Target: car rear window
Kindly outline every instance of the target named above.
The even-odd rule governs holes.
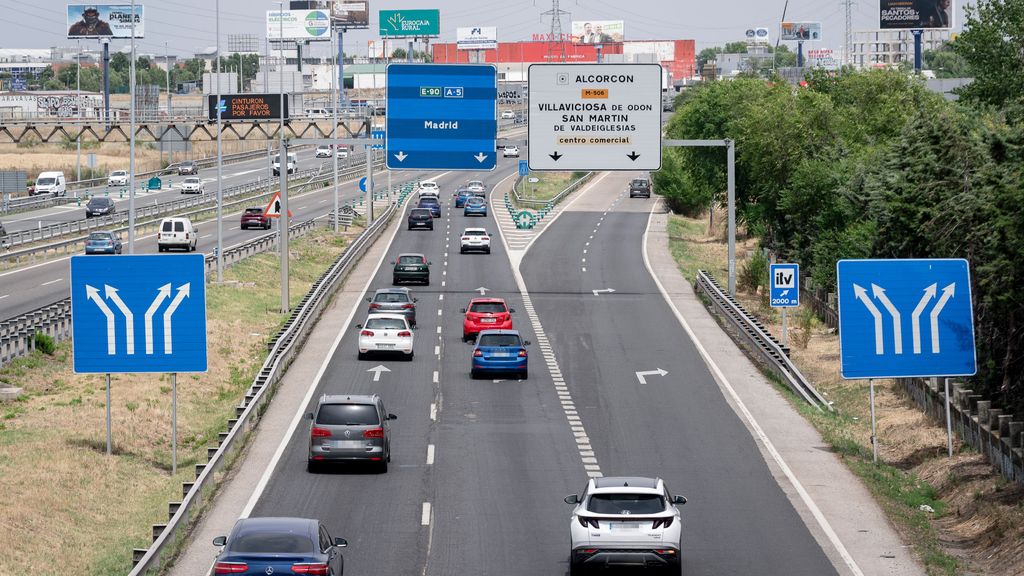
[[[404,319],[390,318],[373,318],[366,321],[365,328],[369,329],[388,330],[388,329],[395,330],[405,329],[406,325]]]
[[[263,211],[264,211],[263,208],[253,207],[255,208],[249,208],[245,209],[245,213],[250,215],[254,214],[258,215],[262,215]]]
[[[111,240],[111,234],[102,232],[94,232],[89,235],[88,240],[94,240],[107,241]]]
[[[431,218],[430,210],[424,209],[415,209],[411,212],[411,216],[416,217],[422,217]]]
[[[170,221],[165,221],[162,223],[161,230],[163,232],[171,232],[173,229],[173,223]]]
[[[506,312],[506,307],[504,303],[498,302],[485,302],[481,303],[475,303],[471,305],[469,312],[480,313],[501,313]]]
[[[41,178],[37,180],[37,185],[51,185],[55,183],[55,179],[53,178]]]
[[[475,197],[468,198],[466,202],[467,205],[482,205],[484,202],[482,198],[474,196]]]
[[[232,552],[257,553],[309,553],[314,551],[313,543],[309,537],[303,534],[281,533],[260,533],[254,532],[240,535],[233,539],[229,548]]]
[[[184,226],[183,222],[179,221],[175,221],[177,222],[174,222],[174,231],[177,232],[184,232]]]
[[[318,412],[316,422],[320,424],[331,425],[376,425],[380,423],[376,407],[370,404],[322,404]]]
[[[192,184],[201,182],[199,178],[186,178],[185,181],[187,183],[192,183]]]
[[[639,187],[645,187],[648,185],[648,181],[644,179],[634,179],[633,181],[633,185]]]
[[[374,301],[380,303],[405,303],[409,302],[409,298],[407,294],[402,292],[388,292],[384,293],[375,294]]]
[[[431,197],[423,197],[419,202],[419,206],[430,205],[438,205],[439,201],[435,198]]]
[[[486,231],[482,230],[467,230],[463,232],[464,237],[465,236],[485,236],[487,235]]]
[[[479,346],[507,347],[520,347],[520,339],[518,335],[512,334],[484,334],[480,336],[479,342]]]
[[[398,262],[401,264],[423,264],[425,260],[423,256],[401,256]]]
[[[598,514],[656,514],[664,511],[665,506],[663,497],[655,494],[595,494],[590,497],[588,505],[588,511]]]

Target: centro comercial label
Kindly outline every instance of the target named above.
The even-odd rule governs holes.
[[[594,65],[556,64],[534,64],[529,70],[529,161],[532,170],[657,170],[661,163],[661,92],[662,70],[659,64],[608,64]]]

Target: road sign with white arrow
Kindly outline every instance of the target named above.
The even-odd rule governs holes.
[[[794,263],[776,263],[769,266],[770,280],[769,286],[770,292],[769,302],[771,307],[799,307],[799,265]]]
[[[497,95],[497,75],[495,66],[483,64],[461,65],[407,64],[396,63],[388,65],[386,75],[386,164],[390,170],[493,170],[496,165],[495,143],[497,135],[496,103]]]
[[[72,256],[70,265],[74,371],[80,373],[204,372],[207,368],[205,273],[204,255],[127,255],[110,258],[98,258],[91,256]]]
[[[969,264],[961,259],[897,259],[891,260],[844,260],[837,263],[837,276],[842,377],[850,379],[874,378],[968,376],[976,373],[976,363]]]
[[[367,372],[373,372],[373,382],[379,382],[381,374],[385,372],[390,372],[392,371],[383,365],[379,365],[367,370]]]
[[[640,384],[647,384],[646,377],[653,376],[664,376],[668,374],[668,372],[662,369],[658,368],[657,369],[648,371],[636,371],[635,373],[638,380]]]

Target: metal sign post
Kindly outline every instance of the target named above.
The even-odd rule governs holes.
[[[366,224],[368,228],[373,222],[373,160],[373,151],[371,146],[365,146],[366,168],[366,181],[364,197],[368,206],[366,210],[367,220]]]
[[[111,420],[111,376],[109,372],[105,375],[106,383],[106,453],[108,456],[112,455],[112,443]]]
[[[953,457],[953,442],[951,420],[951,410],[950,387],[949,378],[943,378],[945,391],[944,398],[947,433],[947,440],[948,456]]]
[[[279,219],[281,286],[281,311],[287,314],[290,308],[289,295],[289,275],[288,271],[289,255],[289,222],[288,199],[288,142],[283,138],[283,128],[282,133],[279,155],[280,160],[279,165],[281,211]]]
[[[176,423],[177,398],[176,377],[177,373],[171,373],[172,393],[172,476],[176,475],[177,463],[177,446]]]
[[[781,308],[782,330],[782,343],[783,347],[787,346],[788,338],[788,326],[787,309],[799,307],[799,264],[773,263],[769,267],[769,298],[770,306],[774,308]]]
[[[875,403],[874,379],[869,379],[870,412],[871,424],[871,436],[870,438],[872,446],[873,456],[873,462],[877,464],[877,443],[876,426]]]

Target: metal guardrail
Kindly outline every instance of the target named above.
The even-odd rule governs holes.
[[[219,446],[208,448],[209,461],[205,464],[196,464],[196,481],[183,483],[182,501],[169,503],[169,523],[153,526],[153,544],[147,549],[133,549],[134,568],[128,576],[140,576],[161,569],[164,558],[173,554],[186,537],[189,526],[216,489],[217,477],[244,447],[246,441],[257,425],[266,406],[270,401],[284,373],[310,332],[320,314],[341,282],[377,237],[386,229],[394,215],[399,212],[411,188],[403,190],[397,202],[390,205],[375,223],[363,232],[313,285],[285,323],[268,347],[268,355],[241,404],[236,407],[237,418],[228,421],[228,431],[220,433]]]
[[[761,361],[781,378],[796,393],[812,406],[822,411],[832,411],[831,403],[824,399],[788,357],[788,348],[783,347],[764,327],[759,321],[750,314],[718,284],[716,280],[703,270],[697,270],[696,291],[706,296],[716,311],[731,324],[740,338]]]

